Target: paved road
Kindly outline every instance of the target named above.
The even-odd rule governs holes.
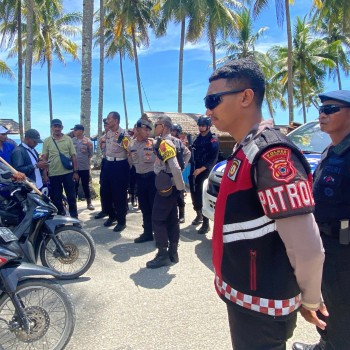
[[[86,204],[82,202],[78,204],[79,216],[84,226],[94,237],[97,248],[97,256],[94,264],[83,277],[73,282],[63,283],[73,296],[75,302],[77,318],[76,329],[67,349],[72,350],[217,350],[231,349],[225,306],[215,293],[213,285],[213,274],[211,264],[211,233],[206,236],[198,235],[195,228],[189,224],[195,218],[187,195],[186,223],[181,225],[181,237],[179,250],[180,262],[175,265],[154,270],[145,269],[145,263],[154,257],[155,251],[154,241],[134,245],[133,240],[141,233],[141,212],[132,208],[127,216],[127,229],[121,233],[114,233],[111,228],[103,227],[103,219],[94,221],[93,216],[100,210],[99,203],[95,201],[96,211],[92,212],[85,209]],[[287,348],[291,349],[292,341],[299,340],[314,342],[318,339],[317,333],[312,326],[299,319],[297,328]]]

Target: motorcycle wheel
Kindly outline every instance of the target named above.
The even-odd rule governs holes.
[[[77,278],[86,272],[90,267],[95,259],[96,251],[95,242],[89,233],[78,227],[69,226],[65,226],[58,229],[55,234],[65,248],[69,255],[65,257],[61,255],[57,248],[55,243],[49,235],[42,244],[40,250],[40,256],[42,264],[61,274],[60,279],[73,279]]]
[[[29,334],[21,328],[15,308],[9,296],[3,293],[0,298],[0,349],[9,350],[39,349],[42,350],[59,350],[64,349],[71,337],[75,326],[75,309],[71,298],[67,291],[60,285],[52,280],[42,279],[26,279],[18,283],[16,294],[19,298],[29,320],[31,325]]]

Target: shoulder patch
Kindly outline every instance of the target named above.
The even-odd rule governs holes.
[[[292,153],[291,149],[284,147],[275,147],[268,150],[262,154],[261,158],[263,159],[268,163],[272,173],[272,177],[277,181],[288,182],[296,176],[296,170],[294,165],[291,159],[291,153]]]
[[[159,146],[159,152],[164,162],[165,162],[170,159],[176,157],[176,149],[170,145],[164,140],[162,140]]]
[[[129,144],[129,140],[125,135],[122,140],[122,146],[126,151],[127,149]]]
[[[235,181],[240,167],[242,162],[239,159],[235,158],[234,158],[232,162],[232,164],[227,174],[228,178],[233,181]]]

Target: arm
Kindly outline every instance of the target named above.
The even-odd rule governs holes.
[[[22,146],[19,146],[12,152],[11,157],[11,161],[14,168],[19,171],[23,173],[27,176],[29,176],[34,173],[35,169],[34,165],[31,164],[25,165],[25,156],[22,151],[27,152]],[[21,149],[22,147],[23,151]]]
[[[182,191],[185,189],[185,186],[182,175],[182,172],[177,160],[176,155],[175,157],[168,159],[167,164],[168,165],[173,176],[174,182],[177,189],[177,190]]]
[[[211,141],[211,150],[207,158],[204,163],[205,170],[206,169],[212,169],[215,165],[217,161],[218,157],[219,149],[219,143],[217,138],[215,137],[213,137]]]
[[[185,169],[188,164],[191,158],[191,152],[187,146],[182,142],[182,146],[184,151],[183,150],[184,160],[184,167]]]

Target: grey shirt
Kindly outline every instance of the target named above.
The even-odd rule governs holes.
[[[119,127],[119,129],[115,132],[114,132],[110,130],[106,133],[106,157],[120,158],[124,158],[127,159],[127,149],[129,141],[129,139],[128,135],[125,131],[125,130]],[[118,141],[121,134],[124,134],[124,138],[119,142]]]
[[[163,146],[165,147],[169,147],[174,150],[175,156],[172,157],[166,160],[165,162],[156,157],[154,165],[154,170],[157,175],[160,171],[164,171],[173,175],[172,179],[173,185],[176,185],[177,190],[181,191],[185,189],[185,186],[182,175],[182,172],[176,157],[176,148],[173,142],[172,142],[170,134],[163,136]],[[161,144],[160,148],[162,147]]]
[[[154,171],[154,165],[156,156],[154,153],[154,139],[149,139],[142,141],[138,141],[135,139],[128,145],[129,158],[129,162],[136,167],[136,173],[143,174]]]

